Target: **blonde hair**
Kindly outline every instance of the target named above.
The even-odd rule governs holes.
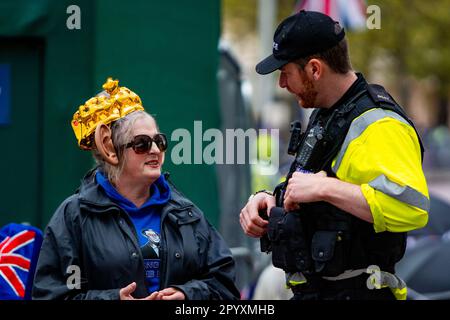
[[[114,184],[120,176],[127,159],[124,156],[125,145],[131,141],[133,137],[133,127],[137,120],[147,117],[151,118],[156,124],[154,117],[144,111],[141,110],[130,113],[114,122],[110,124],[112,142],[118,159],[118,165],[113,165],[105,161],[97,149],[93,149],[92,153],[97,167],[105,174],[107,179],[113,184]]]

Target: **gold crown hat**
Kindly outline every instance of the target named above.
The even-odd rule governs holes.
[[[95,148],[94,135],[97,126],[102,123],[108,125],[134,111],[144,110],[140,97],[132,91],[125,87],[119,87],[119,81],[108,78],[106,82],[102,86],[105,91],[102,92],[96,96],[89,99],[74,113],[71,124],[80,148],[84,150],[91,150]]]

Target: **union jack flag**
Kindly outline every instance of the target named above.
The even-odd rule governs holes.
[[[32,282],[39,249],[42,242],[42,232],[36,228],[19,224],[12,223],[0,229],[0,300],[5,299],[13,300],[18,299],[29,299],[30,297]]]

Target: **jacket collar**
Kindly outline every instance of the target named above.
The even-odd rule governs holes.
[[[96,182],[95,175],[98,168],[95,168],[88,171],[82,180],[78,191],[80,204],[83,207],[89,208],[89,212],[100,213],[105,213],[110,211],[111,209],[120,210],[116,203],[113,202],[106,194],[101,186]],[[164,173],[166,179],[167,179],[171,192],[171,196],[167,204],[162,208],[162,219],[170,211],[180,212],[192,207],[195,205],[179,192],[168,178],[169,178],[169,173]]]
[[[89,207],[90,211],[99,213],[107,211],[112,207],[117,207],[117,205],[106,195],[104,191],[96,181],[95,176],[97,169],[97,167],[88,171],[82,180],[78,191],[80,204],[83,206]]]

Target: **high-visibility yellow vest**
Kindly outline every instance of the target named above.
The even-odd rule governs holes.
[[[426,225],[428,219],[429,203],[429,195],[426,180],[422,168],[422,161],[419,140],[413,127],[399,115],[391,111],[378,108],[374,108],[365,112],[354,120],[351,125],[343,145],[332,163],[332,170],[340,180],[359,185],[361,186],[361,190],[369,205],[373,218],[375,231],[405,232],[420,228]]]

